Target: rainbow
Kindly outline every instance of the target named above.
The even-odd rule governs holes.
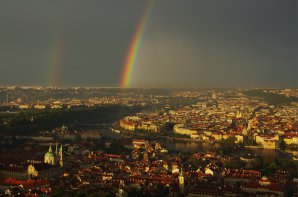
[[[121,76],[120,87],[124,88],[130,86],[131,81],[135,67],[137,62],[138,54],[139,53],[141,44],[144,36],[145,28],[152,10],[155,1],[153,0],[147,0],[147,3],[143,12],[143,14],[139,21],[135,32],[127,52],[124,62],[123,70],[121,74]]]
[[[66,25],[68,21],[70,16],[70,12],[72,9],[72,5],[71,1],[69,2],[65,2],[63,15],[61,16],[60,21],[56,24],[56,28],[54,28],[54,33],[55,37],[54,38],[52,47],[50,49],[48,65],[49,70],[48,70],[46,78],[46,82],[45,82],[47,86],[59,86],[60,78],[63,62],[64,55],[65,41],[65,35]]]
[[[49,74],[47,82],[47,85],[54,86],[58,86],[59,84],[61,69],[62,60],[63,56],[64,46],[64,38],[63,33],[60,33],[53,47],[50,57],[50,70],[48,74]]]

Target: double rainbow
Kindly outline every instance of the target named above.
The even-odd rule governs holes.
[[[124,88],[130,86],[134,70],[138,61],[138,56],[144,35],[145,29],[153,7],[155,0],[147,0],[143,13],[137,25],[134,35],[132,39],[129,47],[126,54],[123,67],[123,71],[121,73],[120,87]],[[64,54],[63,54],[65,46],[64,39],[65,41],[65,24],[67,20],[67,14],[65,14],[60,24],[57,29],[58,30],[56,38],[53,47],[51,51],[50,64],[49,66],[50,70],[47,74],[47,85],[58,86],[59,84],[61,69]]]
[[[50,65],[51,70],[49,71],[49,75],[47,81],[48,84],[46,85],[54,86],[58,86],[59,84],[61,69],[61,65],[63,60],[64,44],[64,33],[60,33],[62,34],[59,34],[57,40],[56,38],[56,43],[54,43],[53,49],[52,49]]]
[[[47,73],[46,81],[46,85],[51,86],[59,86],[61,72],[64,59],[65,40],[65,36],[66,26],[69,20],[70,14],[71,9],[72,11],[72,2],[67,0],[63,6],[64,10],[63,14],[60,19],[57,23],[55,28],[53,29],[55,35],[52,47],[51,46],[49,55],[50,53],[49,69]]]
[[[138,61],[138,56],[143,38],[144,36],[145,28],[152,10],[154,4],[154,0],[147,0],[147,2],[142,16],[139,21],[135,32],[128,50],[125,59],[123,69],[121,76],[120,87],[124,88],[129,87],[132,79],[133,73],[134,70]]]

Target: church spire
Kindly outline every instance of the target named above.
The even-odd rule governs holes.
[[[184,177],[183,172],[183,168],[181,165],[181,169],[178,177],[179,184],[179,188],[181,193],[184,193]]]
[[[56,149],[55,152],[57,156],[58,154],[58,143],[56,141]]]
[[[60,167],[63,167],[64,163],[63,160],[63,149],[62,142],[59,150],[59,157],[60,155],[59,161]]]
[[[47,152],[52,152],[52,146],[50,142],[49,151]]]

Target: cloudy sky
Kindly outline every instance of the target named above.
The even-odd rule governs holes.
[[[147,24],[140,50],[137,64],[133,74],[132,86],[179,87],[298,87],[298,0],[292,0],[181,0],[163,0],[155,2]],[[0,4],[0,85],[17,85],[108,86],[119,86],[125,57],[139,20],[146,4],[146,0],[56,0],[52,1],[40,0],[2,0]]]

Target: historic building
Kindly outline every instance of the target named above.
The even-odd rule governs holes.
[[[51,178],[56,177],[63,173],[63,168],[62,168],[64,164],[63,157],[63,151],[62,144],[59,149],[58,151],[58,144],[56,144],[56,148],[55,152],[52,151],[52,147],[51,144],[48,151],[44,156],[44,162],[39,161],[31,162],[25,162],[21,164],[0,165],[0,178],[12,178],[18,180],[25,180],[36,177],[41,178]]]
[[[49,178],[53,178],[58,176],[62,174],[63,173],[63,169],[58,165],[50,165],[46,163],[40,163],[38,164],[30,164],[27,169],[27,173],[29,178],[32,178],[37,177],[42,179]]]
[[[263,177],[257,181],[252,181],[242,186],[242,191],[246,193],[251,196],[276,196],[281,197],[286,196],[285,193],[285,185],[268,179],[267,177]]]
[[[184,184],[185,186],[184,180],[183,170],[182,167],[178,177],[179,187],[181,193],[184,193],[185,192],[184,188]]]
[[[48,151],[45,155],[44,158],[44,163],[46,163],[52,165],[58,165],[59,163],[60,167],[63,167],[63,150],[62,143],[58,152],[58,145],[56,142],[56,148],[54,153],[52,150],[52,148],[51,143]]]
[[[4,166],[0,166],[0,177],[1,179],[6,178],[11,178],[20,180],[24,180],[28,179],[28,175],[25,166],[10,166],[2,165]]]

